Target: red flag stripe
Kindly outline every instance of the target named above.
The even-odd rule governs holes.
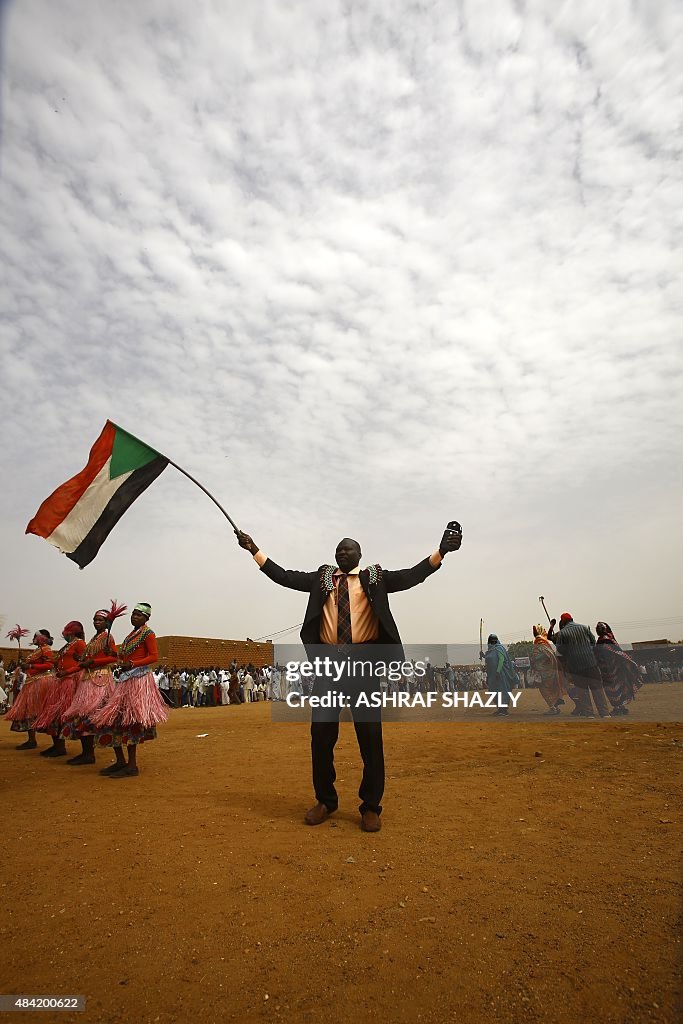
[[[26,533],[32,533],[44,538],[48,538],[70,512],[99,473],[107,461],[111,457],[116,429],[112,422],[108,421],[91,449],[87,465],[81,472],[59,487],[42,503],[36,514],[26,527]]]

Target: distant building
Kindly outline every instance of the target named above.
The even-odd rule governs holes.
[[[215,666],[226,669],[234,659],[240,665],[251,663],[257,667],[273,664],[273,646],[270,642],[263,643],[239,640],[178,636],[157,637],[160,664],[166,667],[191,668],[201,668]]]
[[[683,664],[683,644],[664,640],[654,640],[656,641],[636,642],[631,644],[630,656],[641,666],[651,665],[654,661],[671,666]]]

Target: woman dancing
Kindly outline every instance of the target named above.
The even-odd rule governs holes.
[[[152,613],[149,603],[138,603],[130,616],[133,629],[121,644],[119,654],[121,672],[113,692],[107,702],[92,718],[92,724],[98,732],[99,745],[113,747],[117,761],[100,772],[114,780],[138,775],[137,745],[156,738],[156,725],[167,720],[168,714],[150,667],[159,661],[155,633],[146,625]],[[127,746],[128,758],[127,763],[122,749]]]
[[[617,642],[609,624],[601,621],[596,624],[597,639],[595,653],[603,682],[603,687],[612,706],[612,715],[626,715],[630,712],[625,705],[633,701],[637,692],[643,684],[643,679],[637,663],[625,653]]]
[[[47,693],[54,683],[54,668],[57,656],[51,649],[54,640],[47,629],[41,629],[35,633],[32,642],[37,648],[28,654],[24,663],[27,678],[12,706],[5,716],[6,720],[11,722],[11,732],[27,732],[28,736],[27,740],[16,747],[17,751],[34,749],[38,746],[36,738],[35,721],[42,708]]]
[[[531,667],[538,674],[539,680],[538,689],[549,708],[544,714],[548,716],[556,716],[560,714],[559,706],[562,701],[564,693],[561,674],[557,657],[554,646],[548,638],[548,632],[541,623],[533,626],[534,644],[530,654]]]
[[[81,753],[67,761],[68,765],[77,766],[95,763],[94,745],[96,731],[91,721],[93,715],[104,706],[113,693],[115,683],[112,668],[118,661],[116,645],[111,635],[111,628],[114,621],[127,610],[125,605],[119,606],[112,600],[110,610],[102,609],[95,612],[93,619],[95,634],[86,646],[80,660],[82,671],[73,700],[65,712],[62,734],[65,739],[80,739],[82,748]]]
[[[35,722],[35,730],[52,735],[53,747],[41,752],[41,756],[50,757],[57,757],[66,755],[65,739],[62,734],[64,713],[73,700],[81,673],[80,659],[85,648],[84,629],[80,622],[72,619],[64,628],[62,635],[66,642],[58,654],[54,682],[47,692],[42,708]]]

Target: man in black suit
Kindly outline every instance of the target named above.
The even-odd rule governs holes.
[[[335,652],[348,652],[350,644],[354,647],[381,644],[390,645],[394,658],[404,658],[400,636],[389,606],[388,594],[409,589],[421,583],[438,570],[446,553],[460,548],[461,534],[445,534],[438,551],[409,569],[386,571],[376,564],[360,570],[361,550],[357,541],[347,538],[339,542],[335,553],[336,565],[324,565],[312,573],[283,569],[261,551],[250,536],[240,531],[237,535],[238,543],[252,554],[263,573],[280,586],[308,593],[308,603],[300,635],[306,650],[321,644],[331,647]],[[335,788],[334,750],[339,730],[339,708],[335,713],[312,717],[311,741],[314,788],[317,802],[305,815],[305,822],[310,825],[320,824],[337,809],[338,800]],[[368,722],[354,714],[354,725],[364,767],[359,793],[362,830],[372,832],[380,831],[381,800],[384,788],[384,763],[380,714]]]

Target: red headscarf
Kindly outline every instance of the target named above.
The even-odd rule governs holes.
[[[75,635],[84,640],[84,629],[82,623],[76,620],[72,620],[66,624],[62,632],[62,636],[66,639],[66,635]]]

